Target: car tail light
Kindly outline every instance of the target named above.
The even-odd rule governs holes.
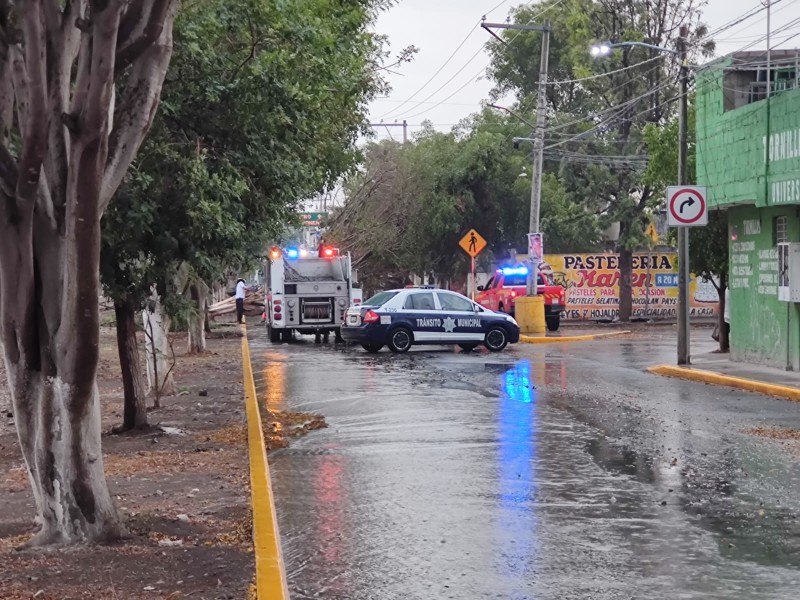
[[[513,290],[511,292],[511,297],[514,298],[516,297],[516,292],[517,291]]]
[[[364,316],[362,320],[363,323],[373,323],[378,321],[379,319],[379,315],[370,309]]]
[[[354,305],[359,305],[361,304],[361,300],[360,299],[356,299],[353,301]]]

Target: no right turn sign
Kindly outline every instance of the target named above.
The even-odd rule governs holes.
[[[672,227],[705,226],[708,222],[708,216],[706,194],[706,186],[668,186],[667,191],[667,203],[668,225]]]

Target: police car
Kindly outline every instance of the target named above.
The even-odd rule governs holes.
[[[422,344],[431,345],[458,344],[464,351],[471,351],[481,344],[494,353],[501,351],[510,343],[519,342],[520,329],[513,317],[484,308],[462,295],[451,291],[429,287],[417,287],[380,292],[360,305],[349,308],[341,332],[343,338],[350,343],[359,343],[366,351],[374,353],[380,351],[386,344],[393,352],[400,353],[408,351],[412,345]]]

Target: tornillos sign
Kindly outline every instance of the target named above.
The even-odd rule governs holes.
[[[546,269],[552,269],[556,281],[568,288],[565,318],[569,320],[613,320],[619,317],[619,256],[615,254],[564,254],[566,255],[545,255]],[[634,254],[632,279],[633,297],[633,316],[638,318],[667,319],[676,317],[678,296],[677,255],[673,253]],[[690,311],[692,316],[714,316],[718,311],[718,296],[712,284],[692,276],[690,287]]]

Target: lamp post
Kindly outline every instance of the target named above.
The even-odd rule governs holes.
[[[687,185],[687,123],[688,101],[687,95],[689,74],[687,56],[686,40],[688,36],[688,27],[682,24],[677,42],[677,51],[643,42],[635,42],[601,43],[592,47],[589,53],[596,58],[609,55],[614,48],[638,46],[678,56],[680,61],[680,95],[678,161],[677,185]],[[689,309],[689,232],[687,227],[678,227],[678,285],[679,289],[678,310],[678,337],[677,360],[679,365],[690,364]]]
[[[528,243],[530,247],[532,236],[540,232],[541,184],[543,168],[544,133],[546,121],[546,94],[548,73],[549,49],[551,27],[548,21],[542,25],[532,24],[492,23],[483,22],[480,26],[502,43],[507,43],[492,30],[497,29],[542,32],[542,40],[537,97],[537,115],[533,138],[534,149],[533,154],[532,177]],[[545,333],[545,326],[543,298],[538,296],[538,279],[539,263],[535,256],[529,255],[530,267],[527,278],[527,297],[532,299],[529,304],[531,311],[521,309],[522,302],[517,303],[517,316],[524,333]]]

